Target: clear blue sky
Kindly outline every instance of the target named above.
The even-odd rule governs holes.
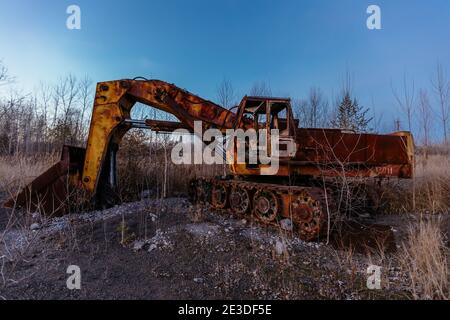
[[[216,86],[225,77],[230,79],[240,95],[244,95],[255,81],[263,80],[270,84],[273,94],[304,98],[311,86],[320,86],[330,98],[338,92],[347,69],[351,72],[354,82],[354,92],[362,103],[371,106],[373,97],[377,112],[391,115],[396,111],[390,83],[399,84],[405,71],[416,80],[416,86],[429,87],[430,78],[438,58],[450,72],[450,0],[415,1],[397,0],[344,0],[324,1],[226,0],[154,1],[134,0],[120,1],[92,0],[72,1],[0,0],[0,57],[17,78],[19,86],[30,91],[41,80],[54,82],[59,76],[71,72],[81,76],[87,74],[95,81],[100,81],[141,76],[157,78],[171,82],[212,100],[216,98]],[[382,30],[371,31],[366,28],[366,7],[371,4],[380,5],[382,13]],[[82,14],[82,30],[66,30],[66,7],[71,4],[80,5]]]

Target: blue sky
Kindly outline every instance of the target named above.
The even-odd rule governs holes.
[[[384,113],[389,121],[396,110],[390,82],[400,85],[404,71],[414,78],[417,86],[430,87],[430,79],[438,59],[450,72],[450,0],[413,1],[317,0],[313,1],[237,0],[146,1],[142,0],[114,1],[99,0],[73,1],[0,0],[0,57],[17,78],[17,84],[25,91],[31,91],[41,81],[55,82],[57,78],[70,72],[81,76],[88,74],[95,82],[100,81],[141,76],[160,79],[171,82],[212,100],[216,99],[216,87],[225,76],[231,81],[240,96],[246,94],[254,82],[263,80],[270,84],[275,95],[305,97],[311,86],[320,86],[331,99],[338,92],[347,69],[353,77],[355,94],[363,105],[372,106],[372,97],[378,113]],[[66,26],[66,7],[72,4],[80,5],[82,15],[82,30],[68,30]],[[379,5],[382,13],[382,30],[368,30],[366,26],[366,7],[371,4]]]

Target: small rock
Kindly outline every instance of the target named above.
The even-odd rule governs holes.
[[[278,255],[282,255],[286,248],[285,247],[284,243],[280,241],[277,241],[275,245],[275,251]]]
[[[243,219],[239,222],[243,225],[246,225],[247,224],[247,220],[245,219]]]
[[[142,250],[145,244],[145,241],[135,241],[133,245],[133,249],[134,251],[138,251]]]
[[[148,250],[148,252],[150,252],[156,249],[158,247],[154,244],[151,244]]]
[[[194,278],[194,282],[199,283],[203,283],[204,279],[203,281],[203,278]]]
[[[33,223],[32,225],[31,223],[30,229],[33,231],[35,231],[41,228],[40,224],[38,223]]]
[[[284,230],[288,231],[292,231],[293,229],[293,225],[291,219],[284,219],[280,221],[280,227]]]

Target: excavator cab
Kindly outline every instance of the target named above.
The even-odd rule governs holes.
[[[257,144],[254,148],[264,145],[267,149],[267,156],[276,157],[280,160],[287,160],[293,157],[291,148],[295,145],[295,135],[298,122],[293,117],[290,101],[290,99],[269,97],[253,96],[246,96],[241,101],[238,113],[238,128],[249,128],[248,123],[252,123],[250,127],[256,131],[258,139]],[[244,166],[234,165],[235,173],[248,174],[260,174],[254,172],[260,170],[260,163],[250,163],[246,161],[245,168],[251,171],[241,170]],[[264,136],[265,141],[260,141],[261,137],[259,134],[261,130],[265,130],[266,134]],[[279,135],[275,140],[273,134]],[[246,148],[253,148],[251,146],[246,145]],[[272,145],[276,142],[276,146]]]
[[[238,127],[245,127],[243,119],[250,119],[254,124],[253,128],[257,131],[260,129],[265,129],[269,131],[275,129],[279,130],[280,136],[286,137],[295,135],[295,127],[296,125],[292,115],[292,111],[290,103],[290,99],[266,97],[247,96],[240,102],[239,123]]]

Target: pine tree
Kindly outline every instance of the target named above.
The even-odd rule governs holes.
[[[335,119],[331,123],[333,127],[361,132],[366,132],[370,130],[368,126],[372,118],[367,118],[367,114],[368,110],[359,105],[356,99],[352,99],[348,90],[344,95],[342,100],[338,105]]]

